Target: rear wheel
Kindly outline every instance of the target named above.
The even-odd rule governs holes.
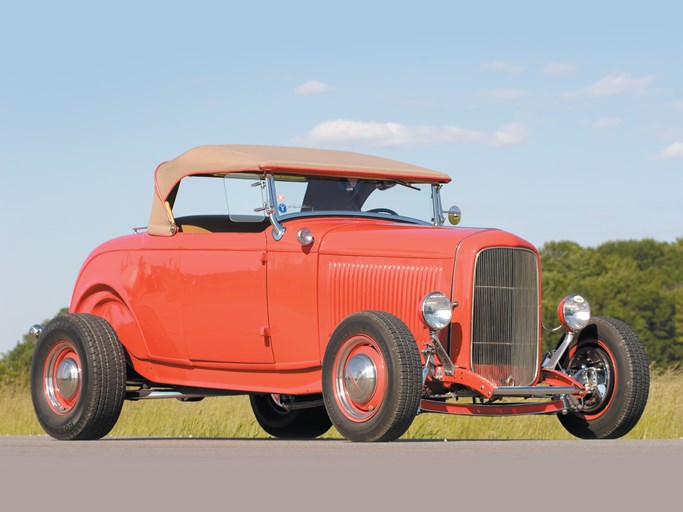
[[[586,385],[589,391],[584,399],[583,411],[558,416],[561,423],[571,434],[584,439],[603,439],[618,438],[625,435],[636,425],[642,414],[646,405],[649,391],[649,370],[645,351],[637,335],[622,321],[606,317],[594,317],[589,325],[581,331],[578,341],[570,350],[563,365],[569,375],[576,376],[579,381]]]
[[[337,328],[332,335],[323,359],[323,396],[330,419],[341,434],[350,441],[390,441],[399,438],[410,426],[418,410],[422,392],[421,360],[417,345],[411,332],[400,319],[388,313],[376,311],[364,311],[348,316]]]
[[[250,395],[251,406],[258,423],[267,433],[277,438],[290,439],[313,439],[327,432],[332,425],[324,406],[302,409],[288,410],[276,403],[272,395]]]
[[[78,314],[69,314],[55,318],[44,329],[37,343],[31,366],[31,393],[35,412],[41,425],[50,436],[61,440],[98,439],[109,433],[118,419],[125,396],[126,372],[124,351],[113,328],[103,319],[94,315]]]

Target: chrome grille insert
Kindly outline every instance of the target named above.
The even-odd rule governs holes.
[[[539,319],[538,267],[535,253],[526,249],[497,247],[483,250],[478,254],[475,268],[471,356],[472,370],[499,386],[528,386],[535,381],[538,364]]]

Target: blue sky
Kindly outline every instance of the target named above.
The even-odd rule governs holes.
[[[49,317],[68,302],[81,263],[97,244],[147,223],[152,192],[152,173],[157,164],[201,143],[252,143],[339,148],[380,155],[444,171],[453,177],[444,201],[463,209],[463,225],[500,227],[540,245],[549,240],[572,240],[588,246],[609,240],[651,238],[670,241],[683,236],[683,67],[682,4],[678,2],[475,2],[126,2],[26,2],[3,5],[0,20],[0,169],[4,234],[0,259],[0,353],[10,349],[31,324]]]

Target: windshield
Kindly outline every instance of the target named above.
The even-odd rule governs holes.
[[[296,215],[327,215],[331,214],[358,215],[374,215],[390,217],[399,217],[405,220],[433,223],[432,186],[427,183],[409,183],[393,180],[377,180],[342,178],[322,178],[295,176],[274,176],[278,215],[282,219]]]

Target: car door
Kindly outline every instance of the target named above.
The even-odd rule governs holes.
[[[273,354],[268,329],[265,253],[266,249],[265,230],[268,222],[261,216],[255,216],[253,210],[261,204],[253,192],[261,193],[252,186],[257,180],[256,176],[244,179],[205,178],[218,188],[223,188],[226,201],[233,200],[221,213],[215,213],[205,200],[196,211],[209,211],[213,213],[176,217],[179,229],[181,253],[181,281],[182,295],[180,312],[186,348],[189,357],[193,362],[228,363],[273,363]],[[182,183],[177,197],[179,201],[184,188]]]

